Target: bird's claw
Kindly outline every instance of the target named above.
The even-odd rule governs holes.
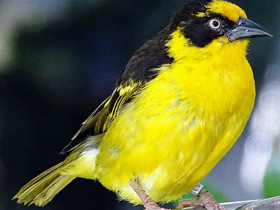
[[[158,205],[155,203],[151,203],[149,204],[148,204],[144,210],[170,210],[172,209],[168,209],[162,208]]]
[[[210,210],[226,210],[225,208],[215,201],[211,194],[207,191],[203,189],[200,193],[198,199],[191,199],[183,200],[179,201],[177,208],[183,208],[195,206],[203,206],[205,209]]]

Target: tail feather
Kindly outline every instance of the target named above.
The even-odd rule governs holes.
[[[34,204],[38,206],[43,206],[50,202],[54,197],[57,194],[67,185],[72,181],[76,178],[75,177],[69,176],[60,176],[54,180],[50,185],[37,195],[29,205]]]
[[[62,175],[60,173],[64,168],[68,166],[69,165],[64,165],[63,161],[44,172],[39,175],[33,179],[21,188],[19,192],[12,198],[14,199],[18,199],[17,203],[22,203],[32,205],[30,204],[34,204],[38,206],[44,206],[53,199],[54,196],[58,193],[67,185],[73,180],[77,177],[74,176]]]
[[[61,162],[42,173],[30,181],[20,189],[20,190],[12,199],[18,199],[17,202],[31,205],[32,204],[39,206],[44,206],[53,199],[56,194],[58,193],[67,185],[77,177],[85,178],[90,179],[95,179],[95,159],[99,151],[95,146],[95,143],[89,137],[89,140],[84,142],[71,153],[69,155],[65,160]]]
[[[36,186],[37,185],[43,180],[47,180],[48,178],[48,177],[52,176],[55,172],[56,171],[62,168],[63,164],[63,162],[60,163],[54,166],[43,172],[34,178],[22,187],[15,197],[20,194],[29,190],[31,190],[31,188]]]

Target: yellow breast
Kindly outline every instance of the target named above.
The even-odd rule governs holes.
[[[245,57],[247,42],[241,41],[231,44],[224,45],[226,41],[221,38],[202,49],[190,47],[187,43],[182,48],[180,37],[176,32],[172,36],[179,36],[169,42],[171,56],[175,58],[173,63],[159,69],[159,75],[147,85],[145,89],[133,102],[129,104],[115,120],[104,136],[96,162],[97,178],[108,188],[119,192],[121,197],[139,205],[140,200],[129,186],[129,181],[136,177],[150,196],[156,201],[170,201],[178,198],[203,179],[231,147],[237,139],[243,130],[252,110],[255,96],[254,82],[251,69]],[[190,54],[201,55],[194,58],[189,56]],[[211,55],[214,51],[216,56]]]

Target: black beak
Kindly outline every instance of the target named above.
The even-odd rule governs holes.
[[[253,37],[257,37],[266,36],[273,37],[267,30],[258,24],[248,19],[241,17],[239,19],[233,28],[225,34],[232,42],[236,40],[246,38]]]

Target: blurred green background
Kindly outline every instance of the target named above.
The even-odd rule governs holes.
[[[39,208],[33,206],[27,207],[10,200],[23,184],[44,170],[64,159],[59,153],[67,143],[86,117],[109,95],[114,88],[116,78],[123,67],[135,51],[148,39],[152,37],[167,24],[173,13],[188,0],[136,0],[132,1],[124,0],[47,0],[0,0],[0,7],[0,202],[0,210],[34,210]],[[280,103],[280,52],[279,25],[280,4],[279,0],[262,1],[264,0],[246,1],[237,0],[232,2],[236,3],[246,10],[249,18],[268,28],[274,35],[274,39],[264,38],[251,40],[248,58],[254,70],[258,94],[256,108],[246,130],[237,144],[204,181],[219,201],[253,199],[269,196],[280,195],[279,141]],[[48,205],[43,209],[52,210],[121,209],[135,209],[124,201],[119,202],[115,195],[102,187],[98,182],[87,180],[77,179],[67,187]]]

